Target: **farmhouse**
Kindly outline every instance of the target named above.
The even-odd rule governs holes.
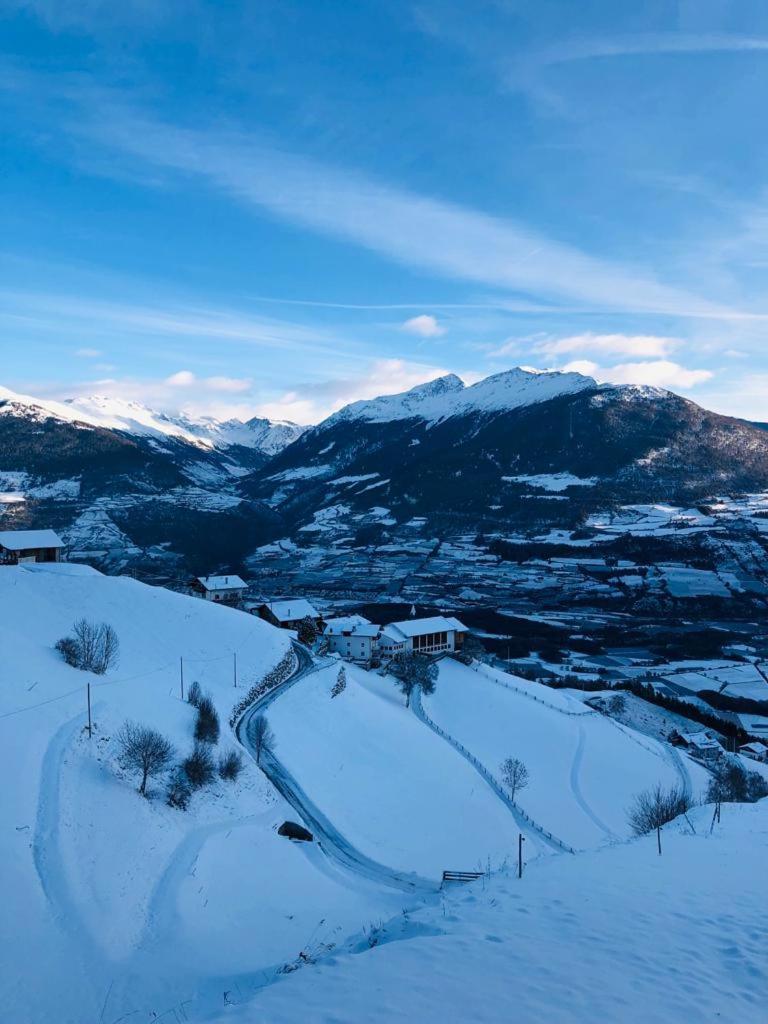
[[[243,598],[248,585],[237,575],[197,577],[190,585],[192,593],[212,602],[231,604],[239,602]]]
[[[306,618],[310,618],[319,630],[322,623],[322,618],[320,614],[308,600],[300,598],[294,598],[263,603],[256,608],[256,613],[263,619],[273,625],[286,629],[298,629],[300,622]]]
[[[323,634],[327,641],[329,651],[336,653],[349,660],[369,664],[377,650],[381,627],[371,623],[360,615],[351,615],[327,620]]]
[[[692,755],[708,761],[716,760],[721,757],[723,753],[723,749],[716,739],[704,731],[692,733],[679,733],[680,740]]]
[[[62,561],[64,556],[64,543],[52,529],[38,530],[0,531],[0,564],[12,564],[56,562]]]
[[[388,624],[382,631],[379,643],[379,648],[383,656],[389,657],[408,652],[434,654],[458,650],[462,647],[467,628],[459,620],[452,617],[436,616],[422,619],[411,619]]]
[[[738,747],[741,754],[754,760],[764,762],[768,760],[768,746],[759,741],[753,741]]]

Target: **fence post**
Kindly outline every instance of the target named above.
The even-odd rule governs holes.
[[[92,736],[92,727],[91,708],[90,681],[87,684],[87,697],[88,719],[88,733],[90,739]]]
[[[521,879],[523,870],[522,847],[523,842],[525,841],[522,833],[519,833],[518,848],[518,878]]]

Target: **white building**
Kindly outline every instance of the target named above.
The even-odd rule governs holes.
[[[462,647],[464,638],[468,630],[459,620],[452,617],[435,616],[427,618],[406,620],[389,624],[383,628],[379,642],[380,653],[385,657],[393,657],[398,654],[410,652],[428,654],[457,651]]]
[[[219,603],[236,603],[242,599],[247,589],[247,584],[237,575],[197,577],[191,585],[192,592],[207,600]]]
[[[0,531],[0,564],[17,564],[41,562],[58,562],[63,559],[65,544],[52,529],[42,530],[28,530]]]
[[[328,651],[339,654],[346,659],[367,664],[371,661],[378,648],[378,641],[381,627],[371,623],[359,614],[327,620],[323,634],[328,643]]]

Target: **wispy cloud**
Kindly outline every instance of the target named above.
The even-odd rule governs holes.
[[[600,37],[583,37],[565,41],[548,48],[534,51],[528,62],[532,64],[558,64],[576,61],[637,55],[682,54],[700,54],[734,52],[768,52],[768,38],[745,35],[721,33],[641,32],[622,36]]]
[[[646,358],[664,357],[683,344],[682,340],[674,337],[651,335],[630,335],[621,333],[601,334],[586,332],[581,334],[543,340],[534,344],[533,348],[535,352],[551,355],[571,354],[576,352],[617,354]]]
[[[577,248],[546,237],[520,221],[499,217],[396,187],[259,144],[242,133],[186,129],[138,115],[126,109],[101,109],[98,116],[72,123],[69,129],[137,161],[140,174],[149,166],[199,178],[242,204],[332,236],[343,238],[419,270],[520,293],[542,300],[568,301],[601,309],[702,317],[728,317],[732,310],[655,278],[642,270],[589,255]]]

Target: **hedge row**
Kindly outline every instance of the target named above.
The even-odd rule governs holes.
[[[233,709],[229,724],[233,728],[244,711],[260,697],[285,681],[294,671],[296,664],[296,656],[292,647],[285,654],[277,664],[257,683],[252,687]]]

